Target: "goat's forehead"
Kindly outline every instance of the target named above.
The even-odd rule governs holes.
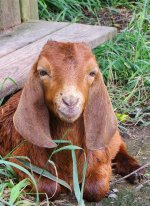
[[[77,71],[77,70],[82,68],[83,70],[86,66],[88,67],[96,65],[95,57],[93,55],[91,51],[87,46],[83,44],[69,43],[55,43],[54,45],[48,44],[45,45],[42,52],[41,53],[40,57],[40,61],[44,62],[45,60],[45,64],[48,64],[56,69],[61,67],[61,70],[67,70],[65,69],[73,70]]]
[[[51,52],[51,50],[54,54],[55,52],[58,53],[62,53],[66,55],[70,55],[73,56],[80,52],[87,52],[91,54],[91,49],[84,43],[75,43],[67,42],[69,43],[60,42],[50,41],[48,42],[47,43],[43,48],[43,51],[47,52]]]
[[[70,43],[52,42],[48,42],[44,47],[41,53],[41,54],[45,56],[50,60],[63,61],[63,62],[71,60],[74,61],[78,62],[87,60],[93,56],[91,50],[87,45],[80,43]]]

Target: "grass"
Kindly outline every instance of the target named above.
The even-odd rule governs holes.
[[[150,30],[148,23],[150,26],[150,17],[148,14],[150,10],[147,0],[144,5],[140,4],[136,7],[131,20],[128,26],[114,39],[95,49],[94,52],[97,58],[98,63],[102,71],[105,81],[108,86],[111,97],[115,110],[120,113],[127,114],[130,116],[130,122],[137,124],[144,124],[146,125],[150,123],[146,116],[150,115],[150,103],[149,101],[150,93],[150,36],[149,37]]]
[[[135,6],[131,5],[133,4],[128,2],[128,0],[120,0],[122,1],[114,0],[65,0],[56,0],[58,1],[52,0],[38,0],[40,18],[42,19],[49,20],[63,21],[82,22],[88,22],[92,23],[91,19],[94,19],[94,23],[99,23],[95,21],[99,20],[98,19],[98,14],[100,10],[104,7],[106,7],[110,8],[115,11],[116,11],[115,7],[123,6],[131,9]],[[91,20],[89,18],[89,14],[90,16]]]
[[[132,187],[131,187],[127,189],[122,189],[124,190],[120,191],[116,199],[109,199],[109,198],[104,200],[103,202],[103,206],[108,206],[106,205],[113,206],[149,206],[149,200],[150,202],[149,195],[150,190],[149,186],[145,186],[144,188],[139,191],[134,190],[134,192]],[[147,200],[144,199],[140,197],[141,195],[141,193],[145,193],[146,198]]]
[[[101,6],[101,4],[99,0],[75,0],[77,1],[71,0],[56,0],[58,1],[52,0],[40,0],[38,1],[39,5],[40,17],[42,19],[50,20],[67,21],[80,22],[87,17],[84,14],[84,10],[86,10],[94,15],[97,13],[95,13]]]
[[[131,14],[131,18],[127,26],[123,26],[123,28],[114,39],[98,47],[93,51],[96,56],[98,64],[101,69],[111,97],[115,111],[120,121],[120,128],[125,129],[126,125],[142,125],[147,126],[150,122],[150,74],[150,0],[139,0],[131,2],[124,0],[108,0],[104,1],[94,0],[38,0],[40,16],[41,19],[60,21],[68,21],[95,24],[100,24],[100,19],[104,17],[100,15],[103,8],[108,10],[111,20],[112,20],[110,26],[115,25],[113,17],[114,14],[121,15],[119,8],[124,6]],[[5,159],[1,157],[0,175],[1,173],[0,188],[0,205],[35,205],[35,199],[27,194],[24,189],[30,182],[28,178],[20,182],[17,181],[15,174],[10,166],[9,161],[7,164],[3,164]],[[148,206],[150,203],[144,203],[139,199],[141,191],[137,193],[131,188],[124,188],[119,194],[117,200],[107,199],[103,201],[104,206],[107,205],[123,205],[121,206],[132,205],[139,206],[141,205]],[[76,185],[76,195],[79,203],[83,190],[79,191],[78,185]],[[145,198],[149,196],[149,187],[144,187],[142,193],[142,194],[146,193]],[[75,180],[77,177],[76,164],[74,158],[74,170]],[[73,152],[71,157],[75,158]],[[15,197],[14,194],[18,194]]]
[[[11,205],[9,206],[18,205],[31,205],[31,201],[23,198],[23,196],[26,196],[25,190],[24,190],[27,186],[31,184],[31,180],[32,180],[33,184],[37,187],[34,178],[30,172],[24,168],[19,166],[19,165],[12,163],[1,157],[0,160],[0,166],[1,164],[0,171],[1,176],[0,183],[0,205]],[[11,166],[13,166],[18,169],[26,173],[31,179],[26,178],[19,182],[14,171]],[[37,191],[37,199],[34,199],[34,203],[35,202],[39,202],[39,195]],[[35,205],[37,203],[33,204]]]

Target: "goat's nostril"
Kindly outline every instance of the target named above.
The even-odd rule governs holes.
[[[70,97],[72,98],[64,97],[62,99],[63,103],[69,107],[73,107],[74,106],[79,102],[79,98],[76,98],[72,97],[74,98]]]

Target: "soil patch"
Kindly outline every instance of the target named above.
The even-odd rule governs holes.
[[[150,204],[150,167],[148,167],[146,173],[146,178],[144,178],[143,182],[136,184],[138,185],[133,185],[129,184],[125,181],[112,187],[112,190],[116,191],[112,197],[105,198],[102,202],[103,202],[103,206],[108,206],[106,205],[113,206],[149,206]],[[132,156],[133,156],[137,159],[138,159],[141,164],[142,165],[146,163],[150,162],[150,125],[146,127],[139,126],[131,127],[128,128],[127,133],[123,135],[123,138],[127,144],[128,150]],[[113,176],[112,181],[113,181],[120,178],[119,176]]]

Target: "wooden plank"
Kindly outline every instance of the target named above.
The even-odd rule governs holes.
[[[38,9],[38,5],[37,0],[20,0],[20,4],[21,18],[23,22],[31,20],[38,20],[39,18]]]
[[[43,21],[35,21],[37,22],[32,22],[24,23],[20,25],[15,27],[12,29],[8,31],[6,31],[0,34],[0,57],[1,57],[16,50],[25,46],[28,44],[30,44],[35,41],[60,29],[65,27],[70,24],[68,23],[51,22]]]
[[[30,18],[30,4],[29,0],[20,0],[20,7],[21,19],[24,23],[24,21],[28,21]]]
[[[0,0],[0,30],[4,30],[19,24],[21,23],[20,10],[19,0]]]
[[[95,26],[80,24],[72,24],[65,28],[60,30],[56,32],[51,35],[51,39],[59,41],[76,42],[84,42],[90,45],[91,48],[95,48],[96,46],[101,44],[110,39],[117,34],[117,29],[113,27],[99,26]]]
[[[64,28],[59,31],[55,32],[52,34],[46,36],[22,48],[17,50],[14,52],[2,57],[0,60],[0,82],[2,82],[8,76],[15,80],[18,86],[18,88],[21,88],[26,80],[31,66],[34,62],[38,56],[43,46],[47,41],[48,40],[52,40],[77,42],[85,42],[89,44],[93,48],[100,44],[109,39],[115,34],[116,34],[116,30],[104,27],[99,27],[83,25],[83,27],[82,28],[80,24],[76,24],[67,26],[64,31]],[[0,92],[0,98],[1,98],[13,92],[14,88],[14,86],[10,81],[6,81],[3,88]],[[96,33],[95,38],[95,40],[93,34]],[[80,32],[76,29],[80,28]],[[98,27],[99,29],[99,36],[98,33]],[[102,32],[104,28],[105,32]],[[74,30],[71,28],[76,28]],[[102,38],[97,38],[100,36]],[[59,35],[61,34],[62,36]]]
[[[30,18],[31,20],[35,19],[33,20],[38,20],[39,18],[38,8],[38,4],[37,0],[30,0]]]

